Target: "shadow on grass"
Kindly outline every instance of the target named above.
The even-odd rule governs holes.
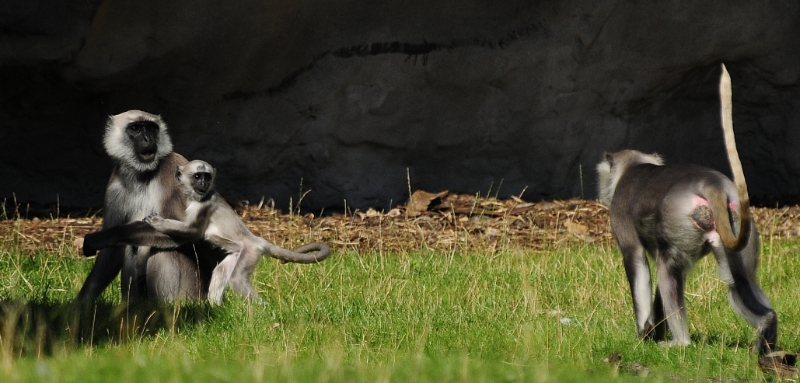
[[[192,327],[205,320],[213,317],[213,309],[206,303],[158,304],[154,303],[120,304],[99,303],[82,306],[72,303],[2,300],[0,304],[0,346],[4,355],[25,356],[40,356],[52,354],[54,350],[62,348],[68,349],[83,346],[94,346],[110,343],[119,343],[149,337],[161,331],[171,332]]]

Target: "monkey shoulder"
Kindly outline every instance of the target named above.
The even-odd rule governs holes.
[[[155,178],[157,178],[160,183],[166,186],[173,188],[177,191],[182,192],[179,181],[176,177],[177,168],[186,164],[187,162],[185,158],[179,154],[172,152],[164,158],[157,169]]]
[[[183,166],[189,162],[185,157],[178,153],[173,151],[166,156],[162,160],[162,165],[175,166]]]
[[[161,203],[160,208],[156,210],[161,215],[166,218],[180,220],[184,219],[187,206],[187,202],[182,188],[176,177],[176,173],[178,166],[184,165],[189,162],[181,155],[175,152],[171,152],[163,158],[157,170],[153,183],[158,185],[158,190],[163,194],[159,196]]]

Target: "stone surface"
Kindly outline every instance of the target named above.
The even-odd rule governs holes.
[[[296,0],[219,2],[207,1],[140,2],[77,0],[73,2],[12,0],[0,4],[0,192],[0,198],[75,206],[100,206],[110,166],[100,143],[105,116],[136,108],[161,114],[170,126],[176,150],[187,157],[207,160],[219,169],[218,189],[227,197],[257,203],[262,197],[275,199],[277,207],[295,206],[304,190],[301,206],[310,210],[373,207],[383,209],[408,199],[410,189],[522,196],[529,200],[596,195],[594,167],[602,152],[630,148],[661,153],[670,162],[695,162],[729,173],[720,129],[717,84],[720,62],[725,62],[733,78],[734,126],[752,198],[763,203],[796,202],[800,192],[800,41],[800,4],[789,1],[757,3],[747,1],[640,4],[579,0],[556,2],[450,0],[397,2]]]

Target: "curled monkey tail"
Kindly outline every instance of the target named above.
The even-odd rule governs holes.
[[[293,251],[278,246],[260,237],[261,240],[259,244],[261,248],[261,254],[266,254],[285,263],[289,262],[294,263],[317,263],[322,261],[330,255],[330,250],[329,246],[323,243],[311,243],[300,247]]]
[[[737,212],[735,199],[731,199],[721,188],[712,186],[707,188],[703,193],[708,201],[721,242],[726,249],[737,252],[742,250],[747,246],[751,228],[751,221],[748,210],[748,206],[744,203],[740,203],[738,214]],[[736,220],[740,221],[738,236],[733,232],[733,225]]]

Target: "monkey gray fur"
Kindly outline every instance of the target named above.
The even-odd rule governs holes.
[[[186,163],[186,159],[172,151],[172,145],[166,125],[159,116],[137,110],[132,110],[109,117],[105,130],[104,147],[114,164],[105,195],[103,228],[110,228],[141,219],[155,213],[174,219],[183,219],[186,205],[185,196],[174,175],[175,168]],[[171,249],[151,249],[147,247],[122,246],[103,249],[96,260],[76,299],[82,303],[93,303],[118,273],[122,272],[121,287],[123,300],[130,302],[146,299],[169,301],[180,299],[196,299],[205,297],[212,270],[222,255],[207,243],[200,242]]]
[[[721,119],[728,157],[735,182],[714,170],[694,165],[665,165],[660,157],[630,150],[605,155],[597,167],[600,201],[609,206],[612,230],[620,249],[631,291],[639,337],[665,340],[667,328],[672,332],[671,345],[688,345],[690,341],[684,298],[685,278],[696,261],[711,251],[715,255],[721,279],[729,285],[728,296],[733,309],[758,331],[755,348],[761,355],[777,350],[778,320],[769,300],[756,281],[759,253],[759,236],[749,211],[749,198],[740,160],[736,148],[733,129],[731,80],[723,64],[720,80]],[[645,252],[655,261],[657,282],[655,302],[651,303],[650,265]]]
[[[609,155],[598,165],[600,201],[609,205],[612,230],[622,253],[625,269],[630,285],[639,337],[665,341],[667,325],[673,336],[670,344],[687,346],[690,342],[684,298],[685,278],[694,263],[709,252],[713,252],[719,266],[719,276],[729,285],[729,300],[735,311],[759,331],[755,349],[761,354],[775,350],[777,339],[777,317],[770,302],[755,280],[759,252],[758,233],[748,214],[742,211],[736,187],[728,178],[716,171],[695,165],[664,165],[659,157],[631,150],[626,150]],[[657,283],[655,302],[651,303],[650,267],[645,251],[655,260]],[[739,241],[727,248],[721,237],[724,230]],[[741,225],[738,220],[740,214],[750,225]]]

